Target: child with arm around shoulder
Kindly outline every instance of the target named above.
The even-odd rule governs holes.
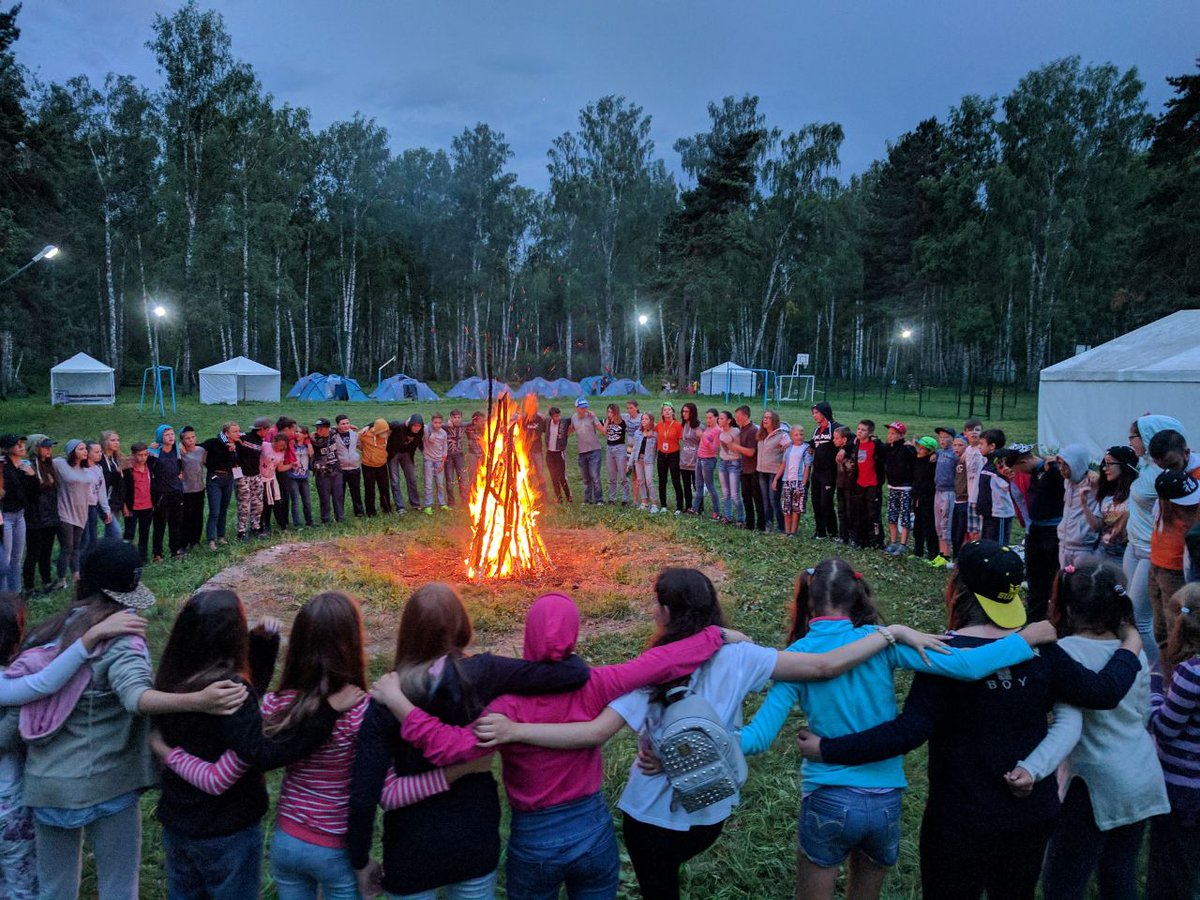
[[[806,679],[831,679],[886,649],[898,638],[919,651],[941,647],[939,639],[895,625],[823,654],[780,652],[745,642],[724,646],[689,679],[691,688],[709,701],[730,733],[740,729],[742,703],[747,692],[759,689],[771,678]],[[678,809],[665,776],[649,776],[635,768],[619,805],[625,815],[626,839],[643,892],[648,896],[670,895],[678,890],[679,868],[686,860],[710,846],[740,798],[736,795],[690,814]],[[562,749],[595,748],[626,725],[649,739],[656,735],[664,705],[654,688],[636,691],[614,699],[591,720],[565,725],[532,723],[558,721],[550,716],[520,717],[527,721],[515,722],[498,715],[481,718],[475,731],[485,747],[502,745],[501,754],[517,752],[514,741]],[[712,584],[697,570],[665,570],[656,586],[658,634],[653,641],[659,650],[670,646],[699,627],[723,621]]]
[[[1032,782],[1058,771],[1063,805],[1048,846],[1041,882],[1047,899],[1084,895],[1094,872],[1102,896],[1129,896],[1137,893],[1137,863],[1147,819],[1170,812],[1161,766],[1146,726],[1150,716],[1150,668],[1143,653],[1135,683],[1113,710],[1082,710],[1061,702],[1054,706],[1055,721],[1040,744],[1007,777],[1020,797],[1032,790]],[[1059,645],[1073,660],[1097,672],[1121,646],[1117,631],[1133,622],[1133,611],[1120,568],[1094,560],[1057,573],[1049,612],[1062,637]]]

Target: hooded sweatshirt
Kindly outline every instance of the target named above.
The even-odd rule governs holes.
[[[813,473],[819,476],[821,480],[832,483],[836,476],[836,458],[837,450],[832,441],[833,432],[839,425],[834,420],[831,406],[828,402],[822,401],[813,406],[812,409],[821,413],[827,420],[825,427],[815,427],[810,442],[814,450]]]
[[[1155,522],[1154,508],[1158,498],[1155,486],[1155,482],[1162,469],[1153,463],[1148,452],[1149,444],[1155,434],[1167,430],[1175,430],[1187,438],[1182,424],[1175,418],[1163,415],[1146,415],[1137,419],[1136,426],[1147,451],[1139,461],[1139,475],[1131,486],[1128,507],[1127,536],[1137,555],[1148,559]]]
[[[1068,445],[1060,450],[1059,455],[1070,467],[1070,478],[1064,480],[1064,504],[1062,518],[1057,528],[1060,544],[1070,549],[1085,549],[1094,547],[1100,535],[1091,528],[1083,509],[1084,499],[1082,491],[1088,472],[1088,451],[1085,445],[1076,443]],[[1098,517],[1099,510],[1092,501],[1093,514]]]
[[[388,457],[388,445],[390,433],[390,426],[384,418],[377,418],[369,429],[362,432],[359,437],[359,447],[362,459],[362,466],[370,468],[378,468],[386,465]]]
[[[600,713],[607,705],[628,692],[650,684],[663,683],[690,674],[723,646],[719,629],[711,625],[692,637],[654,648],[625,663],[592,669],[587,685],[572,693],[538,696],[500,696],[487,709],[519,722],[588,722]],[[603,776],[601,747],[562,751],[521,744],[505,744],[500,748],[506,792],[514,811],[535,811],[585,798],[599,791]],[[523,656],[528,661],[559,661],[573,653],[579,630],[579,610],[564,594],[552,593],[538,597],[527,614]],[[405,718],[401,734],[437,766],[484,756],[492,750],[479,748],[472,728],[448,725],[418,709]]]

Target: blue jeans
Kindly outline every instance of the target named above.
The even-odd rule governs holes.
[[[356,875],[349,861],[349,852],[344,849],[326,848],[300,840],[277,828],[273,833],[270,851],[270,864],[279,900],[316,900],[319,888],[324,900],[359,900]]]
[[[608,482],[608,501],[614,504],[617,500],[628,501],[630,497],[630,486],[626,474],[627,453],[624,444],[608,446],[606,450],[606,467]]]
[[[899,845],[902,790],[896,789],[886,793],[868,794],[841,787],[822,787],[802,799],[798,832],[800,851],[816,865],[827,868],[839,866],[853,850],[859,850],[879,866],[893,867],[897,862]]]
[[[180,836],[164,826],[162,836],[165,853],[169,900],[255,900],[259,896],[262,849],[262,830],[260,825],[255,825],[230,835],[203,839]]]
[[[385,894],[392,900],[436,900],[440,897],[444,900],[492,900],[495,895],[496,872],[494,871],[486,875],[414,894]]]
[[[742,460],[719,460],[718,468],[721,487],[722,503],[722,514],[725,519],[733,520],[736,512],[736,521],[740,522],[744,520],[744,508],[740,489]]]
[[[697,458],[696,483],[693,508],[696,512],[700,511],[706,491],[709,495],[714,514],[720,514],[720,503],[714,482],[714,476],[717,460],[713,458]]]
[[[234,493],[233,478],[231,474],[222,476],[210,476],[206,483],[209,513],[206,528],[207,538],[210,542],[225,537],[228,509]]]
[[[21,591],[22,560],[26,542],[26,526],[23,509],[21,511],[5,513],[3,519],[3,542],[0,548],[0,587],[10,592],[16,593]]]
[[[299,478],[288,476],[280,479],[285,487],[290,507],[292,525],[298,528],[301,524],[301,509],[303,512],[304,524],[312,526],[313,522],[310,491],[308,477]]]
[[[775,477],[774,473],[758,472],[758,489],[763,502],[765,520],[769,525],[774,523],[778,532],[784,532],[782,506],[781,501],[782,479],[778,493],[771,485]]]
[[[580,452],[578,459],[579,468],[584,486],[584,503],[599,503],[603,501],[603,494],[600,479],[600,449]]]
[[[99,519],[100,515],[98,505],[91,505],[88,509],[88,513],[80,548],[80,560],[84,558],[97,541]]]
[[[611,814],[601,792],[585,798],[534,812],[513,811],[507,855],[506,871],[508,896],[516,900],[557,900],[561,886],[565,883],[570,900],[610,900],[616,896],[620,868],[618,852]]]
[[[1135,549],[1133,544],[1129,543],[1126,548],[1122,566],[1127,582],[1127,588],[1134,614],[1136,627],[1143,641],[1143,648],[1151,668],[1157,668],[1159,659],[1159,650],[1154,636],[1153,617],[1149,597],[1149,575],[1151,564],[1148,554],[1143,558]]]

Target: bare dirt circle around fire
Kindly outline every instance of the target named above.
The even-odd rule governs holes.
[[[475,650],[521,655],[523,619],[530,604],[541,593],[558,590],[571,596],[581,610],[581,643],[610,634],[649,630],[654,602],[652,588],[655,576],[665,566],[699,567],[719,586],[726,576],[723,565],[693,546],[667,538],[657,529],[623,529],[597,524],[580,527],[542,527],[542,533],[555,567],[530,578],[475,583],[467,579],[463,555],[471,534],[465,524],[439,524],[439,528],[405,528],[398,524],[383,533],[310,542],[287,542],[264,549],[221,571],[203,586],[237,591],[251,619],[273,615],[288,624],[304,601],[320,591],[341,590],[357,598],[361,603],[370,652],[390,655],[402,605],[416,588],[431,581],[449,582],[460,592],[476,626]]]

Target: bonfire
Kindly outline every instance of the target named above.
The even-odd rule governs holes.
[[[528,577],[537,575],[552,565],[538,527],[540,492],[537,484],[533,463],[522,440],[520,423],[515,419],[510,395],[504,393],[493,407],[489,403],[489,414],[481,441],[483,456],[475,478],[469,505],[472,533],[468,557],[465,561],[468,577],[478,582],[491,579]]]

